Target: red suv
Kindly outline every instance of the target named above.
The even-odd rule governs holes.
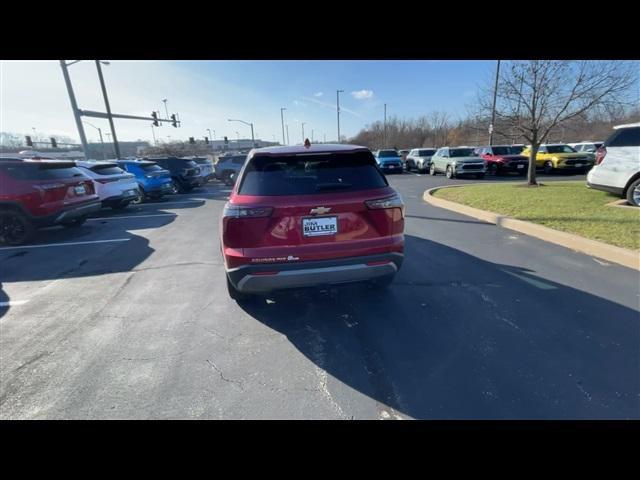
[[[79,226],[84,222],[89,214],[100,209],[101,203],[95,192],[92,180],[76,167],[75,162],[55,160],[8,158],[0,158],[0,244],[19,245],[28,241],[36,228],[60,224],[67,226]]]
[[[367,281],[379,286],[387,286],[402,265],[404,246],[404,205],[400,196],[389,184],[377,165],[373,154],[365,147],[348,145],[308,144],[304,146],[261,148],[251,152],[238,176],[222,215],[220,229],[221,245],[230,297],[239,300],[276,290]]]
[[[521,175],[526,175],[528,168],[528,157],[519,154],[523,151],[524,146],[506,145],[495,145],[491,146],[478,147],[475,151],[475,154],[482,157],[486,161],[488,174],[497,175],[509,173],[517,173]]]

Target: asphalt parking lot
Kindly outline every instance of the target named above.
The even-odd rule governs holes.
[[[41,232],[33,245],[0,249],[0,419],[603,419],[640,418],[640,301],[638,272],[426,204],[421,200],[424,190],[437,185],[475,181],[405,174],[388,176],[407,203],[405,262],[394,283],[383,296],[363,285],[311,291],[282,293],[256,305],[241,307],[228,297],[219,249],[218,220],[230,188],[215,182],[188,194],[115,212],[106,209],[78,229],[51,228]],[[579,179],[585,176],[560,176],[544,180]]]

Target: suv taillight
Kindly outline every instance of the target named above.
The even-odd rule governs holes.
[[[391,196],[379,199],[371,200],[365,202],[366,206],[370,209],[377,209],[400,208],[404,208],[404,204],[400,195],[396,194]]]
[[[240,218],[249,218],[268,217],[272,215],[273,209],[272,207],[258,207],[238,206],[226,204],[224,208],[223,213],[223,217]]]
[[[603,146],[599,148],[596,151],[595,165],[600,165],[604,159],[606,155],[607,151],[605,147]]]

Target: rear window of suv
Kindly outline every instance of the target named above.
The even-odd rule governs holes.
[[[81,170],[73,164],[65,163],[56,164],[48,163],[30,163],[25,162],[21,163],[13,163],[0,166],[7,174],[16,179],[21,180],[43,180],[58,179],[78,177],[85,177]]]
[[[238,192],[242,195],[270,196],[289,195],[304,195],[331,192],[354,191],[381,188],[388,185],[384,176],[378,169],[373,155],[369,152],[314,154],[275,156],[257,156],[252,158],[245,168]]]
[[[633,127],[631,128],[624,128],[617,131],[605,142],[604,147],[617,147],[640,146],[640,127]]]
[[[88,168],[92,171],[100,175],[111,175],[120,174],[124,173],[124,170],[117,166],[103,165],[98,165],[100,166],[95,166]]]

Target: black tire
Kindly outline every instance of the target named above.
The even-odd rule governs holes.
[[[70,221],[62,223],[62,227],[63,226],[67,228],[76,228],[81,226],[86,222],[87,218],[87,216],[82,216]]]
[[[171,184],[171,192],[172,194],[176,194],[181,193],[181,186],[179,182],[175,179],[172,179]]]
[[[485,174],[484,173],[482,174],[477,174],[476,177],[478,179],[483,179],[485,178]]]
[[[371,280],[371,284],[377,289],[385,289],[391,285],[395,277],[395,273],[393,274],[387,275]]]
[[[446,172],[445,174],[448,179],[453,179],[455,178],[455,174],[450,164],[446,168]]]
[[[492,162],[492,163],[489,164],[487,171],[488,174],[492,175],[497,176],[499,172],[496,164]]]
[[[543,168],[545,174],[552,174],[554,171],[553,163],[550,161],[546,161]]]
[[[435,169],[435,165],[432,163],[429,168],[429,172],[431,176],[436,176],[437,174],[436,170]]]
[[[11,209],[0,209],[0,245],[10,245],[14,246],[21,245],[29,241],[35,232],[35,228],[29,219],[24,214],[17,210]]]
[[[139,192],[139,196],[132,200],[130,203],[135,205],[143,203],[145,199],[145,194],[144,190],[140,185],[138,188]]]
[[[634,181],[634,182],[630,184],[627,190],[626,195],[627,202],[631,205],[638,207],[640,207],[640,177]]]

